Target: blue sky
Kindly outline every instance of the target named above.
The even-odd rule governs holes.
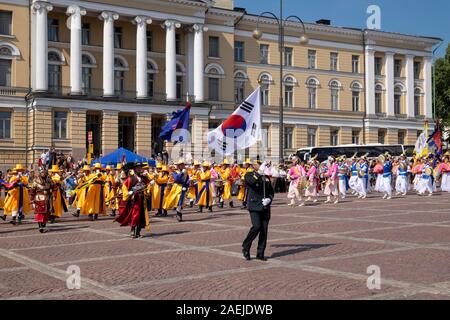
[[[450,0],[444,0],[326,0],[284,0],[284,16],[295,14],[301,18],[306,22],[314,22],[320,19],[331,19],[333,25],[345,27],[366,28],[366,22],[368,15],[366,11],[369,5],[378,5],[381,9],[381,27],[383,31],[397,32],[406,34],[438,37],[444,40],[444,42],[436,53],[437,56],[443,56],[450,40]],[[245,7],[249,13],[259,14],[264,11],[271,11],[278,15],[279,13],[279,0],[235,0],[235,7]]]

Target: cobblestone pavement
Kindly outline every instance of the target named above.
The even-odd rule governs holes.
[[[349,199],[337,205],[313,204],[300,208],[287,207],[284,195],[278,195],[273,208],[266,262],[243,260],[241,252],[241,244],[248,231],[250,223],[247,212],[236,208],[215,209],[214,213],[195,214],[195,209],[187,209],[184,223],[178,223],[173,215],[166,218],[152,218],[152,229],[141,239],[133,240],[128,237],[129,228],[120,228],[110,217],[102,217],[96,222],[87,221],[86,217],[75,218],[68,214],[50,227],[47,234],[39,234],[31,216],[19,227],[0,220],[0,299],[225,299],[229,300],[254,299],[450,299],[450,194],[437,194],[432,197],[409,196],[388,201],[375,194],[365,200]],[[81,273],[81,290],[71,290],[67,288],[68,266],[79,266]],[[381,274],[381,289],[370,290],[367,286],[368,266],[379,266]]]

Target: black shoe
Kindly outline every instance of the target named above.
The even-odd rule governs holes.
[[[178,221],[178,222],[182,222],[183,221],[182,217],[182,213],[178,211],[177,212],[176,217]]]
[[[267,261],[267,258],[261,255],[259,255],[255,258],[258,260],[263,261]]]
[[[194,201],[190,201],[190,208],[193,208],[194,206]]]
[[[229,208],[234,208],[234,204],[232,200],[229,205],[231,207]]]
[[[242,254],[243,252],[243,257],[248,261],[252,260],[251,259],[250,254],[250,252],[244,249],[243,248]]]
[[[79,217],[80,215],[80,209],[78,209],[77,208],[76,213],[71,214],[75,217]]]
[[[0,220],[1,218],[4,222],[6,220],[6,216],[5,215],[1,215],[3,216],[0,216]]]
[[[96,214],[95,213],[94,218],[95,221],[98,220],[98,214]]]
[[[200,206],[197,212],[199,213],[203,213],[203,206]]]
[[[54,224],[55,222],[55,217],[53,216],[51,216],[49,220],[50,225],[51,224]]]
[[[219,208],[223,208],[224,207],[224,203],[222,202],[219,203]]]
[[[208,209],[208,210],[211,214],[213,211],[213,209],[211,205]]]
[[[115,217],[116,215],[116,213],[114,209],[110,215],[111,217]]]
[[[90,220],[93,221],[94,221],[94,218],[92,214],[90,214],[88,215]]]
[[[168,215],[168,214],[167,210],[164,210],[162,216],[163,217],[167,217]]]

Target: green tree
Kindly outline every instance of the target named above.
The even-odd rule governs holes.
[[[450,126],[450,44],[446,51],[445,57],[437,59],[435,63],[435,87],[436,101],[435,112],[437,117],[442,120],[442,124],[445,126]]]

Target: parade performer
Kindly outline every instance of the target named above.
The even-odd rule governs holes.
[[[396,184],[395,184],[397,195],[400,195],[405,196],[407,193],[409,189],[408,174],[408,165],[406,159],[406,155],[402,154],[399,161],[398,165],[397,172]]]
[[[299,159],[295,158],[292,161],[292,166],[289,171],[287,177],[290,182],[288,194],[288,199],[292,199],[288,206],[295,206],[295,201],[298,201],[300,207],[304,206],[305,204],[302,197],[302,193],[306,186],[306,171],[300,164]]]
[[[334,204],[336,204],[339,202],[338,183],[338,176],[337,178],[338,171],[338,167],[333,156],[328,157],[328,169],[325,176],[327,177],[324,193],[327,197],[327,199],[324,203],[329,203],[333,202],[331,198],[332,198],[332,195],[335,199]]]
[[[104,190],[104,184],[105,178],[103,172],[102,174],[103,169],[100,163],[96,163],[94,166],[94,172],[88,177],[89,181],[89,185],[87,191],[85,200],[81,209],[81,213],[90,217],[91,221],[98,220],[98,215],[106,215],[106,206]]]
[[[206,160],[201,166],[201,171],[199,174],[200,183],[199,181],[199,191],[197,201],[199,208],[199,212],[203,212],[204,207],[208,208],[208,212],[213,212],[212,206],[213,204],[213,196],[212,198],[213,191],[213,187],[211,183],[211,174],[210,165]]]
[[[357,171],[358,177],[357,181],[356,190],[358,194],[358,199],[366,199],[368,191],[369,183],[369,166],[367,162],[367,155],[365,155],[360,158],[358,163],[357,166]]]
[[[12,175],[8,182],[3,186],[8,190],[8,194],[5,200],[4,211],[6,216],[12,216],[12,220],[11,222],[13,225],[20,224],[23,219],[26,215],[32,211],[31,204],[27,187],[28,185],[28,178],[24,175],[25,169],[22,164],[17,164],[13,171]]]
[[[425,195],[426,192],[428,192],[428,195],[431,196],[433,195],[433,184],[432,180],[433,170],[432,166],[430,162],[429,161],[428,163],[426,158],[424,158],[424,164],[422,168],[422,173],[419,181],[417,186],[417,190],[419,195]]]
[[[222,167],[220,173],[223,183],[223,191],[220,198],[219,205],[222,209],[224,207],[224,203],[226,200],[230,200],[229,205],[232,209],[234,206],[232,198],[231,189],[233,181],[231,167],[230,169],[230,164],[226,158],[222,163]]]
[[[239,188],[239,192],[237,198],[237,199],[242,202],[242,209],[247,209],[248,195],[248,190],[245,184],[245,174],[252,171],[251,163],[250,159],[246,159],[248,160],[245,160],[241,169],[240,176]]]
[[[116,197],[117,187],[116,178],[116,174],[113,169],[110,165],[107,165],[105,169],[106,172],[105,177],[104,192],[106,204],[107,207],[112,210],[110,216],[114,217],[115,215],[116,217],[117,204]]]
[[[312,199],[315,204],[318,200],[318,188],[319,180],[317,176],[317,167],[315,163],[315,158],[313,158],[309,160],[308,165],[309,167],[307,173],[307,184],[305,193],[305,197],[308,197],[306,201],[311,201]]]
[[[392,164],[390,155],[387,152],[382,159],[384,159],[383,164],[383,178],[381,186],[381,189],[384,195],[383,194],[383,199],[387,199],[388,200],[392,199]]]
[[[156,167],[155,181],[154,186],[152,197],[152,208],[157,211],[156,216],[161,216],[166,217],[168,214],[167,210],[165,207],[165,202],[167,191],[167,187],[169,179],[169,171],[167,166],[163,166],[159,162]]]
[[[32,201],[35,215],[35,219],[38,223],[39,233],[47,233],[46,225],[50,217],[52,210],[52,182],[47,173],[44,167],[39,167],[38,172],[34,177],[32,185],[30,189],[30,194]]]
[[[375,185],[373,190],[377,192],[382,193],[383,192],[382,188],[383,182],[383,171],[384,173],[383,163],[380,162],[380,158],[382,158],[384,162],[384,156],[382,155],[381,154],[375,165],[373,169],[373,172],[376,176],[376,180]]]
[[[343,156],[338,159],[338,180],[339,180],[338,184],[338,188],[341,199],[345,199],[346,198],[346,194],[349,187],[348,176],[348,167],[346,163],[346,158],[347,157]]]
[[[191,168],[188,168],[188,173],[190,177],[190,183],[187,196],[191,208],[193,207],[196,200],[198,198],[199,186],[198,184],[200,180],[200,163],[196,160],[195,159]]]
[[[441,179],[441,191],[450,193],[450,152],[445,152],[447,153],[443,156],[443,160],[439,166],[438,169],[440,171]]]
[[[51,200],[52,204],[51,209],[52,207],[50,218],[50,223],[54,223],[56,218],[61,218],[64,212],[68,212],[64,189],[63,188],[63,183],[61,178],[62,172],[57,165],[52,165],[52,168],[48,171],[51,175],[50,180],[51,178],[52,195]]]
[[[182,223],[182,210],[184,206],[184,200],[186,196],[189,185],[189,176],[185,167],[185,163],[183,160],[179,160],[177,164],[177,169],[172,174],[173,181],[173,185],[170,192],[167,197],[166,202],[166,209],[176,208],[177,220]]]
[[[148,183],[150,182],[147,177],[143,174],[142,169],[143,165],[139,163],[127,163],[123,169],[128,172],[127,177],[122,186],[122,197],[120,205],[120,215],[114,220],[122,226],[131,226],[130,235],[133,239],[142,238],[141,231],[145,227],[149,232],[150,228],[150,223],[147,205],[147,199],[150,195],[146,192]]]
[[[89,179],[88,179],[90,175],[90,168],[88,165],[84,165],[82,169],[80,170],[80,174],[78,177],[77,182],[77,186],[74,190],[75,196],[72,206],[76,208],[76,213],[72,213],[74,217],[79,217],[81,212],[81,208],[85,205],[84,204],[88,190],[89,184],[87,183]]]
[[[354,195],[357,194],[357,190],[358,176],[358,171],[357,167],[358,161],[356,155],[356,153],[351,159],[350,172],[351,170],[351,176],[349,180],[349,186],[352,190],[352,194]]]

